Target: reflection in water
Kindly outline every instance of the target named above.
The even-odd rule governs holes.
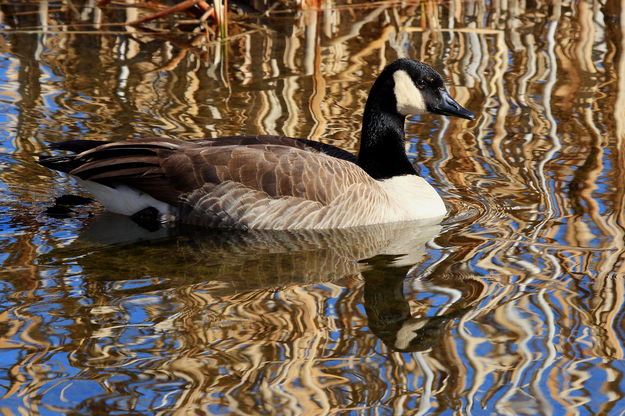
[[[420,276],[414,276],[412,283],[413,289],[426,297],[440,295],[449,297],[449,302],[443,304],[435,311],[429,310],[426,316],[412,316],[410,305],[404,294],[404,283],[410,267],[397,268],[384,257],[367,261],[373,267],[362,272],[364,280],[364,306],[367,313],[369,329],[391,349],[399,351],[423,351],[433,347],[438,343],[443,329],[447,324],[470,310],[472,303],[480,299],[485,286],[481,280],[468,278],[462,274],[437,274],[426,279]]]
[[[420,261],[425,249],[425,244],[439,232],[441,227],[431,220],[343,229],[274,231],[270,230],[241,231],[221,229],[196,229],[182,225],[178,228],[163,228],[153,231],[147,230],[134,223],[130,218],[105,212],[80,234],[79,239],[67,247],[58,248],[43,256],[45,263],[61,264],[74,257],[83,271],[100,279],[113,280],[125,279],[138,264],[143,274],[170,280],[180,279],[177,284],[188,283],[189,276],[206,277],[238,285],[239,289],[299,283],[310,283],[330,280],[361,272],[358,260],[380,255],[399,256],[392,262],[395,266],[403,264],[412,265]],[[268,277],[272,280],[264,281]]]
[[[216,43],[180,24],[171,32],[165,21],[145,28],[105,25],[137,19],[145,12],[127,3],[111,2],[105,14],[93,1],[5,2],[0,5],[0,263],[0,409],[7,414],[68,413],[79,414],[219,412],[247,414],[358,413],[619,414],[625,407],[625,331],[623,324],[625,229],[624,109],[625,73],[623,5],[618,1],[530,3],[461,1],[361,2],[325,1],[320,10],[309,8],[230,17],[229,40]],[[190,139],[236,134],[279,134],[325,141],[354,152],[367,90],[383,65],[402,55],[420,59],[444,71],[460,104],[480,114],[474,122],[425,116],[408,120],[409,154],[447,201],[452,213],[441,227],[409,227],[343,236],[206,234],[193,230],[149,234],[126,223],[92,215],[95,206],[70,208],[69,216],[45,214],[57,195],[79,193],[75,183],[36,165],[35,156],[51,143],[74,138],[117,140],[130,137],[161,136]]]
[[[127,217],[107,214],[99,218],[74,244],[52,251],[42,258],[52,266],[77,267],[91,278],[81,297],[88,305],[88,325],[81,325],[82,340],[71,352],[72,361],[83,368],[82,376],[88,378],[104,373],[109,380],[119,380],[144,388],[176,388],[170,393],[180,410],[197,406],[231,406],[228,400],[236,400],[244,413],[252,412],[257,402],[246,403],[245,397],[257,391],[263,395],[264,406],[279,413],[302,412],[317,408],[320,399],[347,403],[366,393],[358,381],[360,377],[380,377],[379,370],[370,367],[367,356],[377,349],[376,342],[368,332],[363,332],[367,321],[357,305],[362,302],[362,281],[357,275],[363,266],[355,260],[380,254],[388,257],[389,277],[400,282],[405,278],[405,265],[423,261],[425,246],[440,230],[440,224],[409,223],[374,226],[343,230],[307,231],[184,231],[175,237],[146,242],[145,237],[156,237],[157,232],[146,232],[140,237]],[[112,245],[109,237],[117,233],[101,234],[101,229],[122,230],[143,242],[126,245]],[[362,363],[355,362],[354,351],[361,342],[366,354]],[[108,385],[116,393],[111,399],[124,392],[122,384]],[[294,397],[311,396],[307,401],[288,404]],[[150,351],[166,351],[168,356],[152,355]],[[128,276],[137,275],[135,267],[140,267],[140,277],[129,280]],[[88,239],[106,239],[107,246]],[[141,322],[146,313],[153,325]],[[377,395],[389,387],[381,383]],[[147,373],[148,379],[133,379]]]

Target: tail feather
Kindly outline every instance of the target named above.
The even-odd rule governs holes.
[[[82,162],[74,155],[51,156],[47,155],[39,155],[38,163],[51,169],[66,173],[68,173],[79,166]],[[106,141],[84,140],[71,140],[58,143],[52,143],[48,146],[53,149],[68,151],[78,154],[110,142]]]
[[[48,168],[62,172],[67,173],[78,167],[80,163],[74,155],[68,156],[52,156],[40,155],[39,158],[38,163]]]
[[[74,153],[80,153],[111,142],[107,141],[85,140],[71,140],[57,143],[52,143],[48,146],[51,148],[61,150],[70,151]]]
[[[80,177],[94,175],[98,175],[101,171],[105,172],[120,167],[133,166],[151,166],[155,163],[154,156],[154,146],[138,147],[125,146],[108,148],[104,147],[95,152],[90,151],[94,149],[113,142],[86,140],[72,140],[59,143],[54,143],[49,146],[54,149],[73,152],[75,154],[57,156],[39,155],[38,163],[51,169],[66,173],[70,173]],[[148,161],[153,163],[144,163]]]
[[[88,162],[100,160],[114,160],[120,158],[127,159],[131,157],[135,157],[139,158],[144,157],[155,157],[157,150],[162,150],[162,147],[159,148],[154,146],[117,146],[113,147],[106,147],[98,148],[97,151],[87,153],[87,150],[80,155],[83,159],[85,163]]]

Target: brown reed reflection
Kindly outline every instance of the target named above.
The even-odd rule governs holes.
[[[230,17],[229,36],[222,44],[186,28],[105,26],[138,19],[145,12],[128,3],[109,8],[109,16],[93,2],[6,2],[0,5],[0,105],[1,187],[0,350],[0,408],[7,414],[50,412],[88,414],[136,411],[291,414],[353,412],[403,413],[612,414],[625,407],[623,382],[625,330],[623,320],[625,213],[624,105],[625,77],[623,4],[585,0],[544,3],[458,1],[372,2],[323,1],[309,7]],[[79,192],[75,184],[39,168],[34,159],[47,143],[73,138],[117,140],[130,137],[162,135],[191,139],[243,133],[282,134],[325,141],[355,152],[367,88],[383,66],[400,55],[420,59],[444,71],[461,105],[481,114],[473,123],[425,116],[408,121],[410,155],[446,198],[452,213],[440,229],[430,228],[432,242],[409,229],[374,232],[356,237],[266,236],[154,232],[89,217],[97,208],[75,208],[67,219],[44,215],[57,195]],[[412,236],[410,256],[397,259],[402,250],[384,250],[391,242]]]

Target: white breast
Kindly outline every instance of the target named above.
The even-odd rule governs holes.
[[[405,221],[430,218],[441,217],[447,213],[443,200],[433,187],[421,177],[416,175],[404,175],[387,179],[381,182],[383,189],[388,196],[392,212],[388,212],[390,216],[397,217],[396,221]]]

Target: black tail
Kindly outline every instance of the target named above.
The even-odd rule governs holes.
[[[51,169],[63,172],[68,173],[80,165],[80,161],[73,155],[57,156],[39,155],[38,163]],[[84,140],[71,140],[63,142],[50,144],[50,148],[68,151],[78,154],[83,152],[111,142],[106,141]]]
[[[67,156],[53,156],[39,155],[38,163],[42,165],[51,169],[63,172],[68,173],[81,164],[76,160],[75,155]]]
[[[101,145],[107,144],[111,142],[106,141],[86,140],[70,140],[62,142],[50,144],[50,147],[54,149],[70,151],[74,153],[80,153],[92,149]]]

